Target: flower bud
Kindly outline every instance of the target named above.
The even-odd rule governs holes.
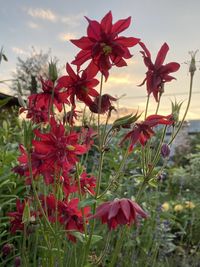
[[[13,244],[10,244],[8,243],[4,245],[2,249],[2,252],[3,256],[6,256],[10,254],[14,247]]]
[[[169,157],[170,153],[170,149],[168,145],[167,144],[163,144],[161,148],[161,154],[163,158],[165,158]]]
[[[52,61],[49,63],[49,77],[52,82],[55,82],[56,81],[58,77],[58,73],[56,63]]]
[[[190,71],[191,75],[194,75],[194,73],[196,70],[196,62],[195,58],[196,54],[198,51],[197,49],[194,53],[194,51],[190,51],[189,53],[191,56],[191,60],[189,68],[189,73]]]
[[[21,265],[21,257],[17,256],[14,260],[14,267],[20,267]]]

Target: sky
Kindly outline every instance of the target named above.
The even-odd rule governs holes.
[[[95,0],[59,0],[55,1],[49,0],[0,0],[0,46],[4,46],[4,51],[8,58],[8,62],[2,63],[0,67],[0,80],[12,78],[12,74],[16,68],[17,57],[26,58],[30,53],[32,45],[38,52],[42,49],[45,53],[51,48],[51,54],[59,59],[59,64],[64,66],[67,62],[71,62],[79,50],[68,40],[77,39],[86,35],[86,30],[88,24],[84,16],[100,21],[105,14],[111,10],[113,15],[113,22],[131,15],[132,19],[131,26],[121,35],[140,38],[146,45],[151,52],[153,61],[164,41],[168,44],[170,48],[165,61],[167,63],[172,61],[179,62],[181,65],[179,72],[173,74],[177,79],[165,85],[165,92],[163,95],[159,113],[165,115],[171,113],[171,100],[183,101],[182,114],[187,103],[190,79],[187,62],[191,59],[188,51],[200,50],[200,36],[199,32],[200,20],[199,12],[200,8],[200,0],[139,0],[103,0],[99,1]],[[130,49],[133,57],[127,61],[129,67],[117,68],[113,68],[110,72],[109,80],[104,84],[104,93],[108,93],[114,96],[121,97],[117,105],[125,111],[136,110],[143,111],[146,103],[146,86],[138,87],[145,77],[146,67],[144,66],[139,45]],[[200,119],[200,73],[199,69],[200,63],[197,61],[197,71],[194,78],[193,95],[189,112],[187,116],[188,119]],[[151,98],[149,112],[151,113],[155,112],[156,104],[153,98]],[[5,85],[1,85],[0,91],[11,93],[9,89],[9,84]],[[199,62],[200,55],[200,51],[196,58]]]

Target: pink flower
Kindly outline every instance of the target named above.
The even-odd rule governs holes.
[[[89,219],[94,218],[102,219],[101,220],[103,224],[107,224],[110,230],[114,229],[120,225],[129,225],[129,226],[134,223],[137,224],[137,217],[140,216],[147,219],[147,215],[136,202],[132,201],[129,199],[124,198],[122,199],[118,199],[101,204],[97,209],[96,214],[93,214],[95,215],[89,217]]]
[[[82,50],[78,54],[72,64],[76,64],[79,69],[82,64],[91,59],[91,65],[97,73],[99,70],[105,77],[107,79],[109,75],[109,71],[113,65],[120,67],[126,66],[127,64],[124,59],[128,59],[132,57],[130,53],[128,48],[135,46],[139,42],[139,38],[118,36],[122,31],[126,30],[129,26],[131,21],[131,16],[126,19],[122,19],[113,24],[112,21],[112,14],[110,10],[103,18],[100,23],[94,20],[90,20],[90,19],[86,17],[88,21],[89,25],[87,29],[87,36],[81,38],[77,40],[72,40],[70,41]]]
[[[139,43],[143,50],[141,52],[143,56],[145,65],[149,69],[146,73],[146,77],[140,86],[141,86],[146,83],[148,96],[152,93],[156,101],[158,101],[158,97],[159,93],[163,93],[163,87],[164,83],[169,82],[173,79],[176,79],[170,75],[171,72],[175,72],[180,68],[180,64],[179,64],[175,62],[171,62],[167,64],[163,65],[166,56],[169,49],[168,45],[165,42],[162,46],[159,52],[158,53],[154,64],[153,64],[151,59],[151,55],[149,51],[146,47],[144,43],[141,42]]]

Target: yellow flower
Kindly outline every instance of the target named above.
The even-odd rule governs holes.
[[[178,212],[181,212],[184,208],[181,204],[177,204],[176,206],[175,204],[174,211]]]
[[[194,209],[195,208],[195,204],[191,201],[185,201],[185,207],[189,209]]]
[[[161,207],[162,211],[168,211],[170,208],[170,206],[168,202],[164,202]]]

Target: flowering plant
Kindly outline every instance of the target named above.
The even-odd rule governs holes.
[[[113,24],[112,13],[108,12],[100,22],[86,18],[88,22],[87,35],[77,40],[70,41],[81,50],[70,64],[66,64],[66,75],[58,77],[56,66],[52,62],[49,66],[49,79],[40,78],[42,92],[28,97],[27,106],[21,108],[20,113],[26,112],[26,119],[23,124],[24,128],[24,144],[19,146],[20,152],[18,159],[19,165],[13,168],[14,172],[23,177],[27,188],[26,197],[22,200],[16,199],[16,210],[8,213],[12,233],[23,231],[23,243],[21,251],[23,266],[28,266],[31,260],[36,267],[41,261],[43,266],[90,266],[100,264],[107,252],[107,238],[114,230],[121,235],[116,241],[109,255],[108,266],[115,266],[126,234],[148,219],[148,211],[142,208],[142,196],[146,188],[156,181],[163,168],[155,169],[162,154],[165,164],[170,152],[170,146],[178,133],[187,113],[189,106],[190,99],[181,123],[177,119],[176,113],[179,108],[178,104],[166,115],[159,114],[159,105],[164,89],[164,85],[174,79],[169,73],[178,71],[180,64],[173,62],[163,65],[169,48],[164,42],[153,65],[150,52],[139,38],[121,36],[120,34],[130,26],[131,18],[121,19]],[[147,70],[145,79],[141,85],[146,83],[147,93],[147,102],[143,121],[139,121],[142,113],[131,114],[121,117],[110,123],[112,115],[115,110],[114,104],[118,99],[103,91],[104,82],[108,83],[112,68],[128,66],[126,60],[132,57],[129,49],[137,45],[141,47],[141,51]],[[120,183],[120,177],[126,165],[127,160],[133,157],[136,149],[139,151],[138,156],[140,160],[139,171],[141,178],[138,193],[133,199],[112,197],[113,184]],[[104,174],[104,161],[107,151],[111,149],[112,139],[120,133],[122,137],[119,141],[119,151],[122,151],[118,169],[106,180]],[[152,137],[156,135],[156,130],[159,125],[163,130],[156,149],[151,147]],[[154,114],[148,114],[149,99],[152,93],[155,99],[157,106]],[[27,242],[37,242],[34,246],[34,257],[30,260],[27,256]],[[173,128],[170,141],[165,145],[165,134],[169,127]],[[95,253],[94,245],[105,240],[105,248]],[[77,110],[78,101],[84,105],[84,113]],[[93,168],[89,167],[94,160],[94,153],[97,158],[98,164]],[[96,115],[97,125],[92,127],[91,120]],[[101,236],[99,228],[103,230],[106,234]],[[35,234],[37,235],[36,241],[30,237]],[[191,82],[195,72],[191,71]],[[85,122],[86,115],[91,118]],[[189,91],[191,98],[192,83]],[[102,224],[108,224],[106,230]]]

